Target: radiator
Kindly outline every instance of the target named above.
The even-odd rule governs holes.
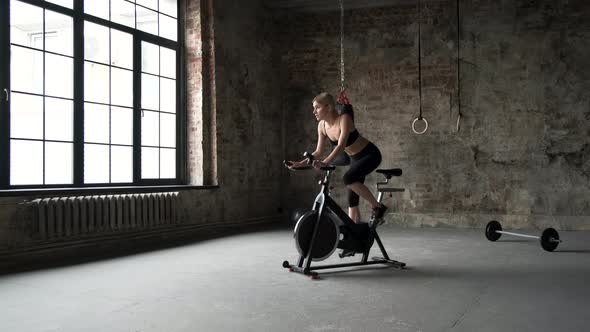
[[[146,228],[159,225],[172,224],[178,222],[178,192],[167,192],[165,193],[129,194],[121,195],[105,195],[62,197],[42,198],[31,201],[36,208],[38,225],[38,234],[41,239],[52,239],[76,236],[85,234]]]

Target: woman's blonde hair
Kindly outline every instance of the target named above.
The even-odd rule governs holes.
[[[323,92],[319,94],[313,99],[313,102],[316,102],[326,106],[331,106],[331,110],[335,110],[335,101],[334,97],[330,94],[326,92]]]

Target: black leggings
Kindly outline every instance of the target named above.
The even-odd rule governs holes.
[[[382,158],[380,151],[373,143],[370,143],[358,153],[351,156],[350,167],[343,177],[343,181],[345,185],[350,185],[357,182],[364,183],[365,177],[376,169],[381,162]],[[355,207],[359,205],[359,196],[350,189],[348,189],[348,199],[349,207]]]

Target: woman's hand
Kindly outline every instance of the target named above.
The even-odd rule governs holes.
[[[322,167],[328,166],[327,165],[327,164],[323,162],[318,160],[314,160],[313,163],[313,167],[317,170],[318,170]]]
[[[305,161],[288,161],[284,164],[291,170],[295,170],[293,169],[301,168],[307,166],[307,162]]]

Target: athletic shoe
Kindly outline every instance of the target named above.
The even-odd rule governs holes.
[[[383,204],[379,204],[381,205],[373,209],[373,214],[372,219],[377,223],[375,224],[379,225],[383,224],[384,220],[383,218],[387,208],[388,207]]]

